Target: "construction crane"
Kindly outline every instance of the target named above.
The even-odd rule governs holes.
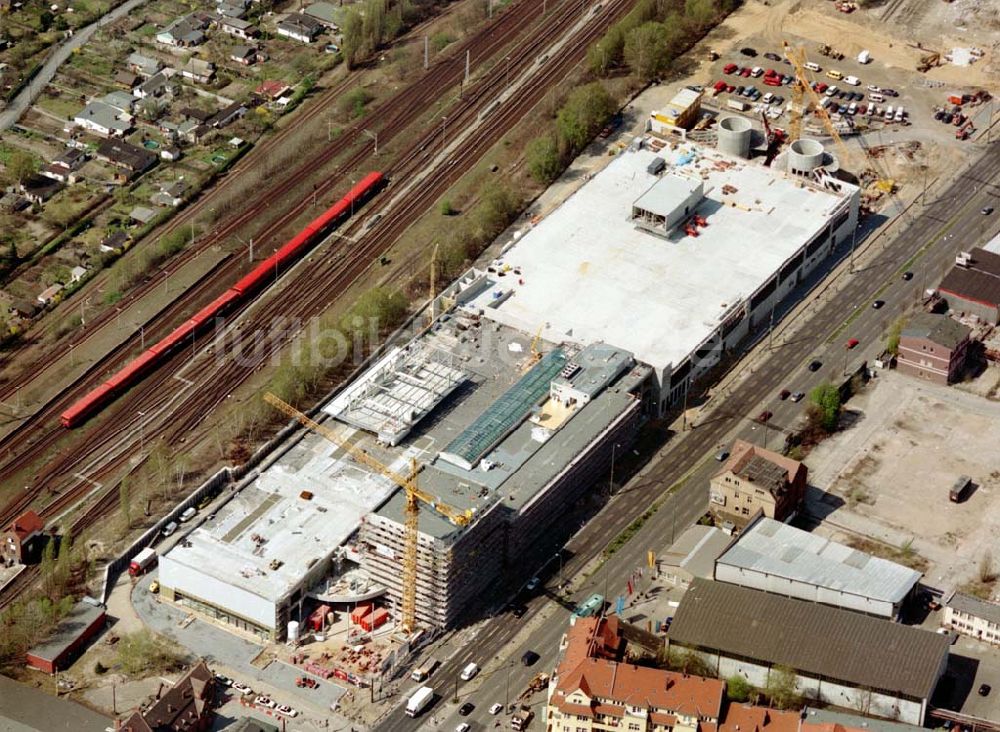
[[[538,347],[541,339],[541,335],[544,327],[540,325],[535,335],[529,346],[530,354],[522,366],[521,371],[525,373],[541,360],[543,354]]]
[[[327,426],[320,424],[281,399],[272,393],[265,393],[264,400],[289,417],[296,420],[305,427],[322,436],[351,455],[353,459],[391,480],[406,492],[405,534],[405,546],[403,568],[401,624],[405,632],[410,633],[416,629],[416,590],[420,503],[426,504],[456,526],[465,526],[472,520],[472,510],[461,511],[439,501],[419,488],[415,479],[420,469],[415,460],[411,460],[410,476],[404,476],[388,467],[362,449],[350,443]]]
[[[805,50],[801,48],[796,49],[784,42],[784,53],[795,69],[796,82],[793,88],[793,105],[789,139],[793,141],[799,137],[801,133],[802,120],[805,110],[801,104],[802,93],[808,96],[816,114],[826,131],[834,141],[843,165],[852,157],[823,105],[822,101],[810,83],[805,63]],[[798,105],[794,101],[796,93],[801,101]]]

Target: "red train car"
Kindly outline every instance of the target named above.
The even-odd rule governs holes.
[[[384,174],[373,172],[365,176],[343,197],[312,221],[275,253],[259,264],[224,293],[158,342],[145,351],[102,384],[94,389],[61,414],[63,427],[72,428],[82,423],[109,403],[120,393],[141,380],[145,374],[160,365],[175,348],[233,305],[245,299],[279,270],[283,268],[320,239],[332,225],[336,224],[357,205],[361,204],[385,182]]]

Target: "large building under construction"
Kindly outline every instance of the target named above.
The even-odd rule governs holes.
[[[391,348],[323,408],[327,424],[346,441],[388,467],[384,472],[356,463],[344,449],[311,434],[271,464],[248,486],[257,496],[221,526],[202,526],[163,559],[165,596],[186,598],[193,607],[229,617],[239,608],[225,608],[231,596],[257,609],[257,631],[280,637],[284,620],[298,620],[308,597],[331,599],[329,574],[338,556],[363,570],[367,595],[382,595],[397,613],[403,596],[407,500],[387,471],[405,475],[416,465],[416,483],[433,505],[421,505],[416,576],[416,621],[431,626],[453,626],[470,604],[515,569],[530,573],[531,548],[607,473],[616,451],[628,448],[644,416],[661,416],[682,399],[692,381],[705,376],[727,350],[738,348],[773,317],[774,309],[840,245],[849,242],[857,223],[858,189],[824,174],[822,153],[799,145],[787,173],[750,163],[737,128],[719,152],[684,143],[626,150],[545,219],[504,247],[502,257],[481,269],[471,269],[439,295],[434,323],[407,343]],[[226,567],[213,567],[212,556],[225,557]],[[250,596],[264,594],[267,602],[249,602]]]

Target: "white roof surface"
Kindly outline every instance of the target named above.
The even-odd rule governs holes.
[[[799,178],[686,143],[674,151],[625,151],[516,243],[503,257],[503,262],[519,269],[520,275],[499,278],[472,302],[473,307],[483,308],[487,317],[531,333],[544,324],[543,337],[554,342],[569,340],[584,344],[603,341],[633,352],[637,359],[660,369],[679,363],[708,337],[734,303],[748,297],[819,231],[854,189],[845,185],[843,194],[833,194]],[[704,180],[705,197],[696,212],[708,220],[698,237],[686,236],[683,226],[668,240],[637,229],[628,219],[633,203],[659,179],[645,171],[657,154],[666,159],[670,171]],[[735,193],[723,194],[725,183],[735,187]],[[686,165],[676,164],[685,157],[690,158]]]
[[[921,576],[919,572],[904,566],[866,553],[768,518],[762,518],[743,533],[734,545],[718,559],[718,563],[742,568],[776,577],[840,591],[860,597],[894,603],[904,598]]]
[[[189,545],[180,542],[168,553],[169,559],[274,602],[279,600],[298,583],[315,560],[327,557],[356,530],[362,516],[373,510],[390,495],[395,486],[386,479],[363,470],[349,459],[344,460],[344,452],[320,436],[310,433],[221,509],[216,518],[195,529],[188,537]],[[299,496],[304,491],[310,491],[314,496],[307,501]],[[278,569],[270,569],[273,559],[283,563]],[[356,431],[340,426],[346,437]],[[262,537],[263,542],[255,541],[254,536]]]

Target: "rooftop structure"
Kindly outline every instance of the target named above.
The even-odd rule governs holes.
[[[845,732],[918,732],[924,728],[918,726],[890,720],[876,718],[828,708],[819,709],[806,706],[801,713],[803,720],[803,732],[840,732],[841,728]]]
[[[542,336],[551,342],[608,343],[628,351],[654,368],[664,397],[690,375],[697,376],[716,362],[719,352],[746,335],[749,320],[792,291],[799,278],[810,271],[836,241],[845,241],[856,221],[857,188],[831,180],[826,186],[686,143],[656,152],[644,149],[624,152],[545,219],[506,249],[501,260],[484,272],[472,271],[462,286],[461,309],[530,333],[542,326]],[[663,176],[656,172],[656,158],[663,159]]]
[[[982,248],[973,248],[964,256],[960,254],[956,259],[956,263],[940,283],[938,290],[948,301],[953,309],[972,313],[993,324],[1000,322],[1000,255]]]
[[[904,601],[915,589],[921,574],[915,570],[762,516],[745,529],[734,543],[716,560],[715,579],[789,596],[890,618],[897,617]]]
[[[945,315],[921,312],[911,318],[901,332],[901,337],[924,339],[940,345],[949,349],[954,349],[967,340],[971,332],[970,328],[954,319]]]
[[[770,668],[781,666],[795,669],[803,688],[815,688],[815,693],[826,702],[854,705],[843,690],[860,689],[869,699],[872,714],[887,716],[880,710],[897,707],[900,720],[922,724],[927,704],[946,665],[950,640],[940,634],[837,608],[719,582],[695,579],[680,605],[670,629],[670,646],[700,652],[724,677],[737,670],[753,674],[751,684]]]
[[[189,670],[179,680],[164,691],[161,686],[155,697],[144,707],[135,711],[115,727],[122,732],[198,732],[210,728],[214,713],[216,679],[206,664],[202,659]]]
[[[732,541],[732,537],[715,527],[696,524],[686,529],[669,548],[666,552],[659,554],[658,565],[666,581],[675,586],[687,587],[693,578],[698,577],[710,579],[714,576],[715,561]]]
[[[731,521],[735,526],[742,527],[748,523],[759,513],[769,518],[786,521],[794,517],[804,499],[808,469],[803,463],[742,440],[735,440],[731,454],[724,466],[710,479],[710,492],[711,510],[718,520]]]

